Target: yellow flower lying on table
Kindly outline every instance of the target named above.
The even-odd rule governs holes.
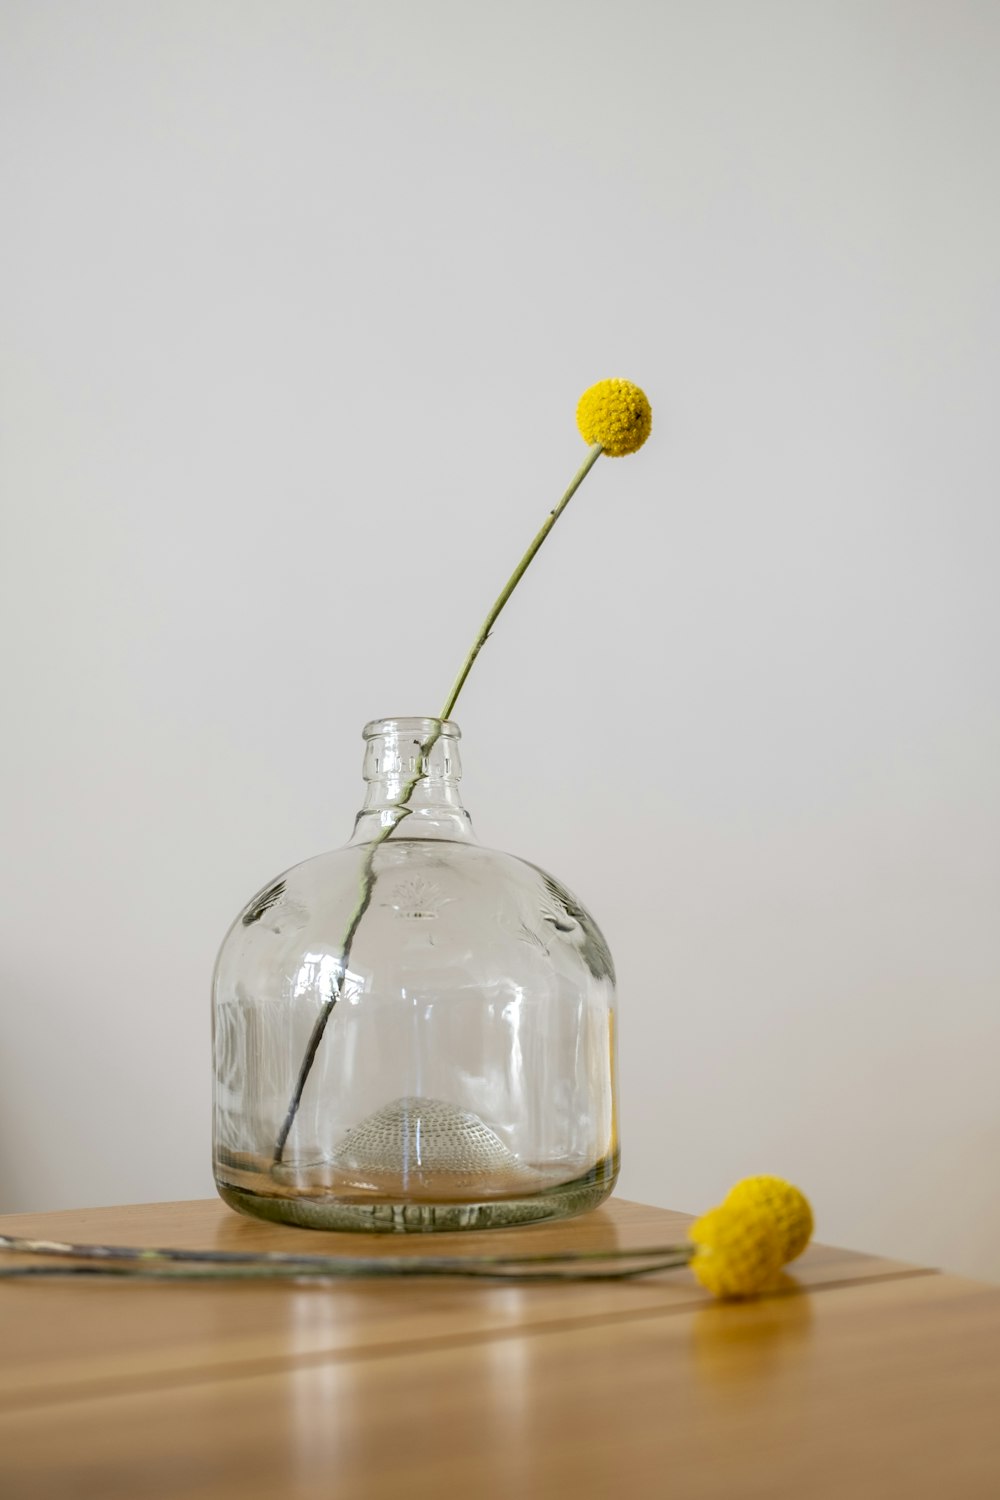
[[[767,1288],[783,1265],[803,1251],[812,1233],[812,1214],[808,1202],[797,1188],[777,1177],[746,1178],[732,1189],[725,1202],[693,1223],[688,1244],[633,1250],[568,1252],[533,1255],[442,1257],[414,1256],[332,1256],[271,1252],[225,1252],[72,1244],[0,1235],[0,1251],[74,1262],[66,1265],[29,1262],[0,1266],[0,1277],[39,1276],[111,1276],[166,1280],[276,1279],[325,1281],[349,1278],[458,1276],[498,1280],[566,1281],[624,1279],[689,1265],[701,1284],[720,1298],[749,1297]]]
[[[688,1234],[695,1248],[690,1267],[696,1277],[708,1290],[721,1297],[739,1297],[752,1295],[773,1281],[781,1267],[801,1254],[811,1238],[813,1223],[811,1207],[802,1192],[782,1179],[770,1176],[760,1176],[743,1179],[731,1190],[723,1204],[709,1211],[693,1224]]]
[[[724,1202],[731,1207],[759,1209],[772,1222],[780,1238],[781,1262],[787,1263],[797,1258],[807,1247],[813,1233],[813,1216],[809,1202],[797,1188],[778,1177],[762,1175],[743,1179],[731,1189]]]

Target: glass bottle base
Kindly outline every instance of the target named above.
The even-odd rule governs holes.
[[[221,1197],[231,1208],[254,1217],[304,1228],[353,1232],[416,1233],[498,1229],[571,1217],[593,1210],[611,1194],[619,1173],[619,1153],[615,1151],[578,1179],[517,1196],[478,1200],[438,1201],[334,1196],[282,1194],[269,1182],[267,1191],[236,1184],[216,1174],[216,1186]]]

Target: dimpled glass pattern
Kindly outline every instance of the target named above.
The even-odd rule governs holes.
[[[479,846],[459,794],[458,726],[447,722],[425,755],[432,719],[377,720],[364,730],[366,798],[348,845],[304,862],[265,886],[236,918],[219,953],[214,982],[214,1165],[219,1192],[231,1206],[254,1215],[300,1225],[349,1230],[429,1231],[514,1225],[580,1213],[607,1197],[617,1177],[613,965],[605,940],[584,907],[558,881],[524,860]],[[367,903],[345,954],[345,940],[366,882],[366,858],[372,863]],[[413,775],[420,777],[401,818],[398,802]],[[315,1051],[297,1103],[292,1102],[311,1045]],[[371,850],[388,823],[393,833]]]

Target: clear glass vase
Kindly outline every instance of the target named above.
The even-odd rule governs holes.
[[[492,1228],[572,1215],[594,1208],[611,1192],[618,1173],[613,965],[606,943],[589,914],[559,882],[526,861],[479,846],[460,798],[459,728],[453,723],[410,717],[375,721],[364,728],[367,795],[349,844],[296,866],[259,892],[237,918],[223,942],[214,977],[214,1166],[219,1193],[231,1207],[260,1217],[324,1229],[414,1231]]]

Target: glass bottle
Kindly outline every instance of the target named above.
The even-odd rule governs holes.
[[[324,1229],[414,1231],[490,1228],[568,1216],[594,1208],[612,1191],[618,1172],[613,964],[606,943],[589,914],[559,882],[530,863],[479,845],[460,797],[459,726],[422,717],[376,720],[364,729],[367,794],[348,845],[299,864],[259,892],[235,920],[221,947],[214,978],[214,1163],[218,1191],[231,1207],[260,1217]]]

